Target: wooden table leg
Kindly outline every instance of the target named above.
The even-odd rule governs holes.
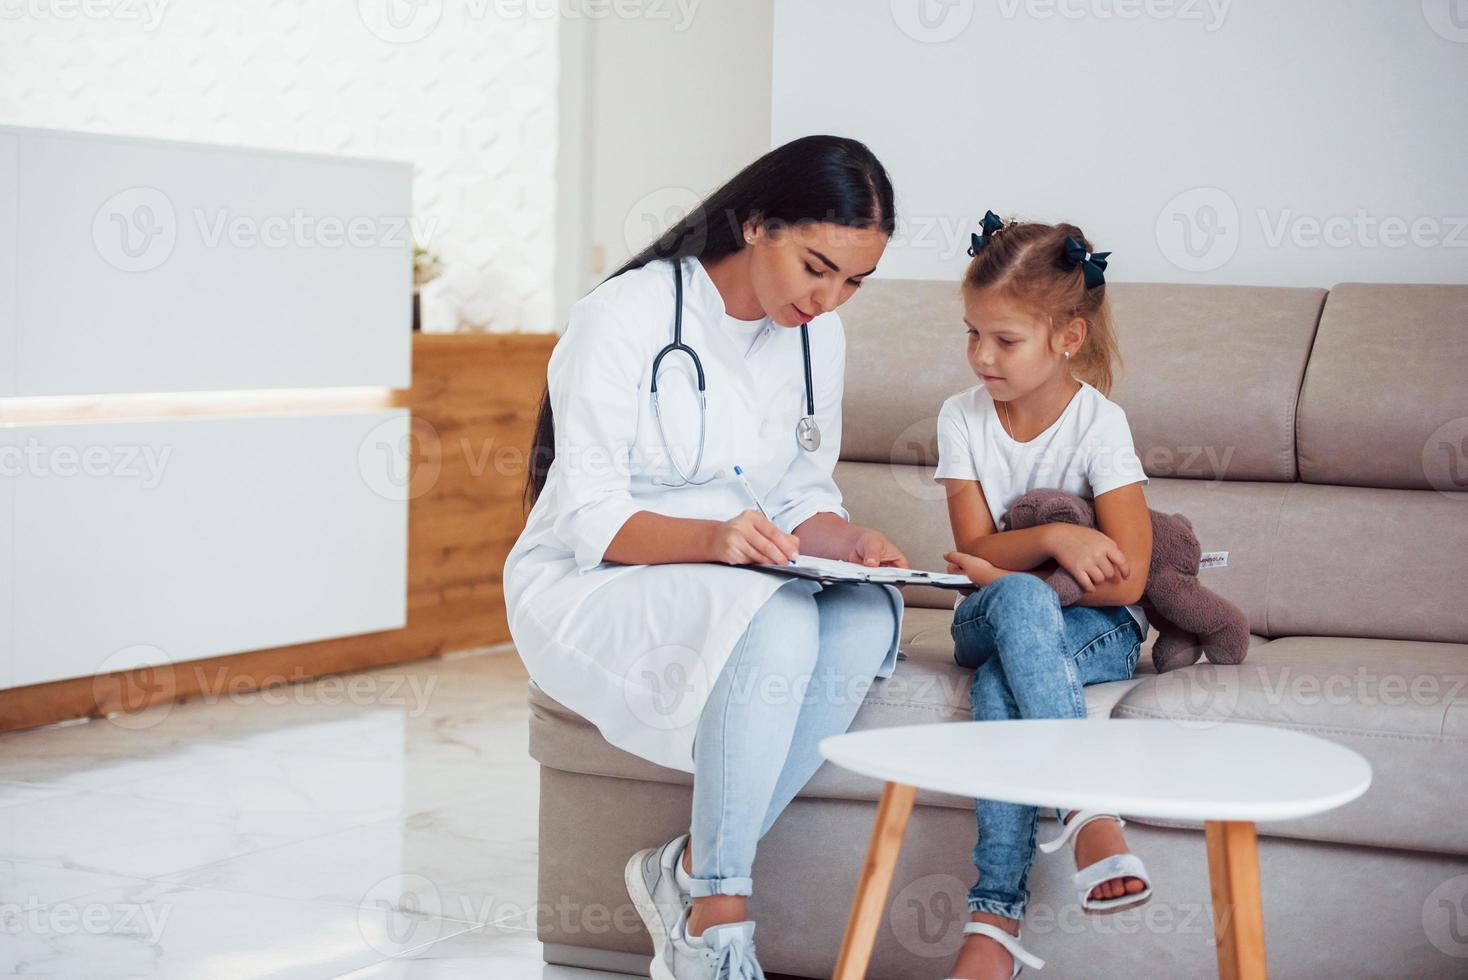
[[[862,872],[853,901],[842,945],[832,980],[860,980],[865,976],[908,821],[914,804],[917,787],[886,781],[880,801]]]
[[[1219,975],[1222,980],[1263,980],[1267,975],[1266,955],[1255,824],[1250,821],[1205,821]]]

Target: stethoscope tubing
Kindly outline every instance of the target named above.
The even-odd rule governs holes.
[[[700,468],[705,447],[707,423],[706,377],[700,357],[693,348],[682,342],[682,332],[684,289],[680,258],[674,257],[672,261],[675,289],[675,310],[672,342],[661,349],[654,358],[650,387],[656,424],[670,464],[681,480],[681,484],[664,484],[669,486],[702,485],[720,477],[718,473],[701,482],[684,472],[669,448],[661,414],[658,378],[661,363],[666,356],[673,353],[686,354],[695,369],[700,403],[700,417],[698,445],[691,473],[695,476]],[[797,424],[797,441],[805,451],[812,452],[820,445],[820,434],[815,419],[813,380],[808,325],[803,322],[800,326],[802,347],[804,381],[807,413]]]

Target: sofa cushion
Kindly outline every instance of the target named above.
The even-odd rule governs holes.
[[[1468,605],[1463,582],[1468,579],[1468,494],[1445,494],[1427,490],[1402,490],[1297,484],[1290,485],[1277,513],[1267,573],[1267,603],[1264,623],[1253,627],[1268,635],[1332,635],[1468,643]]]
[[[1338,842],[1468,854],[1468,779],[1468,645],[1394,640],[1299,636],[1274,640],[1253,649],[1244,664],[1223,667],[1204,664],[1145,678],[1124,693],[1113,717],[1177,719],[1181,728],[1209,727],[1226,721],[1280,726],[1314,734],[1356,750],[1373,765],[1373,784],[1366,794],[1349,804],[1317,816],[1260,826],[1261,833]],[[1166,826],[1196,826],[1186,822],[1137,819]]]
[[[1334,635],[1468,643],[1468,602],[1463,601],[1463,581],[1468,578],[1468,495],[1292,483],[1155,479],[1145,488],[1150,507],[1162,512],[1181,512],[1190,519],[1204,552],[1228,552],[1226,565],[1201,571],[1200,581],[1244,610],[1252,632],[1261,636]],[[835,473],[854,521],[884,530],[917,567],[942,568],[942,554],[953,546],[941,488],[932,482],[930,469],[913,465],[841,462]],[[905,589],[906,604],[951,610],[954,595],[946,590]]]
[[[1459,493],[1468,491],[1468,346],[1468,285],[1403,285],[1346,283],[1334,287],[1327,298],[1300,396],[1298,433],[1300,478],[1308,482],[1396,488],[1436,489]]]
[[[1192,524],[1203,552],[1226,553],[1226,564],[1199,571],[1199,582],[1238,606],[1247,616],[1251,632],[1261,636],[1273,636],[1268,615],[1270,572],[1277,548],[1279,512],[1295,483],[1278,483],[1153,479],[1146,488],[1148,506],[1162,513],[1183,513]]]
[[[1127,410],[1141,462],[1150,475],[1235,480],[1293,480],[1296,474],[1295,411],[1299,389],[1325,294],[1323,290],[1268,287],[1116,283],[1107,286],[1125,366],[1111,396]],[[842,460],[934,466],[936,417],[945,398],[977,383],[966,361],[961,291],[955,282],[871,280],[841,310],[849,351],[843,413]]]
[[[1191,480],[1156,478],[1145,488],[1149,505],[1162,512],[1183,512],[1191,521],[1204,551],[1228,551],[1227,565],[1202,571],[1202,582],[1244,610],[1253,633],[1270,636],[1268,610],[1273,563],[1291,561],[1288,555],[1277,556],[1280,516],[1285,498],[1301,485],[1291,483]],[[943,569],[943,554],[954,547],[942,487],[933,482],[930,468],[907,464],[844,462],[837,464],[836,478],[853,521],[885,531],[916,566]],[[929,587],[903,590],[908,608],[920,606],[951,611],[954,593]],[[1311,578],[1279,582],[1294,609],[1299,607],[1292,590],[1309,586]],[[1362,576],[1348,595],[1368,586],[1374,589],[1383,584]],[[1426,590],[1423,596],[1435,596],[1453,583],[1446,579],[1433,582],[1438,591]],[[1442,553],[1442,562],[1463,562],[1446,551]],[[1440,610],[1442,618],[1457,614]],[[1468,546],[1457,554],[1468,555]]]
[[[841,459],[883,463],[894,462],[932,466],[936,464],[936,418],[945,398],[978,383],[966,361],[966,333],[960,289],[957,282],[871,279],[840,310],[848,347],[843,406]]]
[[[1118,283],[1107,287],[1125,369],[1110,396],[1127,411],[1137,451],[1148,475],[1227,480],[1292,480],[1296,477],[1295,408],[1325,294],[1319,289],[1239,286]]]

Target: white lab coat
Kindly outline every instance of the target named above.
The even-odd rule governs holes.
[[[664,487],[657,480],[678,482],[658,433],[649,392],[653,359],[672,338],[674,291],[671,262],[658,261],[604,283],[575,305],[547,368],[557,450],[543,490],[505,564],[504,579],[511,634],[532,678],[551,697],[595,724],[609,743],[663,766],[693,772],[692,747],[699,715],[735,643],[761,605],[782,585],[815,589],[814,585],[752,568],[709,564],[619,565],[602,562],[607,546],[630,515],[643,510],[679,517],[726,520],[753,506],[731,469],[739,464],[775,523],[788,532],[820,511],[848,517],[832,475],[840,444],[845,342],[841,321],[833,311],[809,322],[815,405],[823,443],[814,454],[799,448],[794,432],[806,405],[799,329],[726,320],[721,295],[697,258],[682,259],[684,286],[683,338],[701,357],[706,379],[708,433],[698,481],[722,471],[722,476],[701,486]],[[696,453],[699,417],[693,368],[685,355],[669,354],[658,377],[670,450],[688,473]],[[877,677],[890,677],[897,659],[896,635]],[[887,587],[900,616],[901,597]]]

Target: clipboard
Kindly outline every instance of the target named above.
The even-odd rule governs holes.
[[[839,560],[800,555],[790,563],[781,565],[761,564],[752,567],[790,576],[817,580],[825,584],[850,583],[872,583],[898,586],[911,585],[924,585],[949,589],[974,589],[978,587],[966,575],[889,567],[873,567]]]

